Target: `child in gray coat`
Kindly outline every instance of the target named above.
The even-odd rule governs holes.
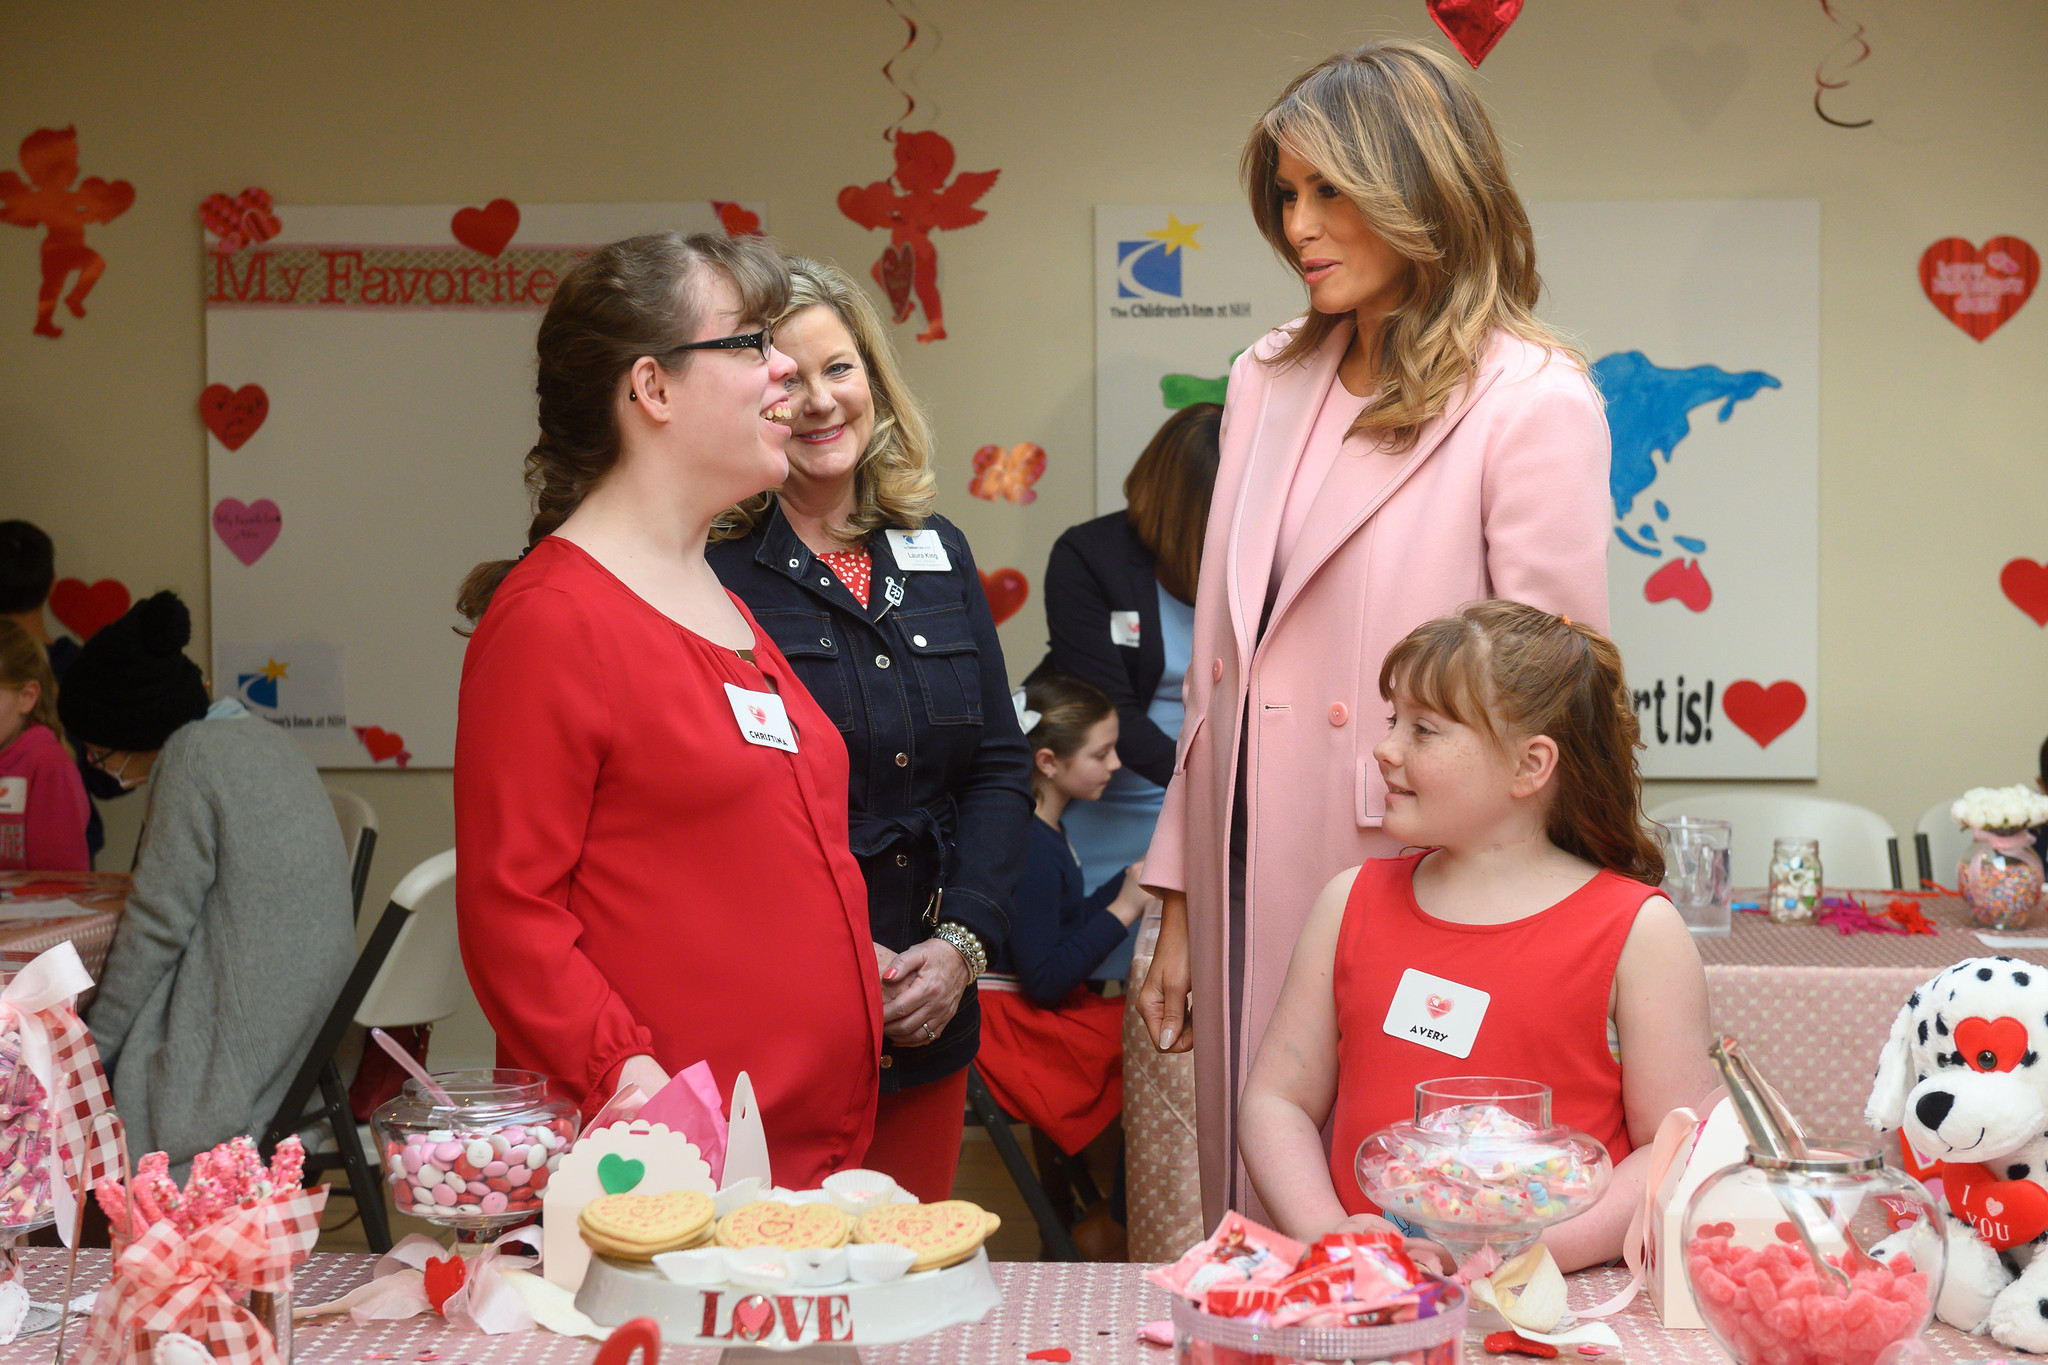
[[[190,637],[190,613],[173,592],[147,598],[87,641],[60,688],[59,715],[88,760],[126,789],[150,780],[149,808],[129,898],[88,1016],[134,1156],[163,1149],[179,1171],[196,1154],[239,1134],[263,1135],[353,964],[355,948],[347,865],[332,805],[310,760],[289,734],[231,701],[210,706],[200,670],[182,652]]]

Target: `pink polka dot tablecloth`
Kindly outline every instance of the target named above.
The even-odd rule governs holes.
[[[1168,1365],[1174,1353],[1139,1342],[1137,1329],[1169,1313],[1168,1295],[1143,1279],[1144,1265],[998,1263],[992,1267],[1004,1302],[980,1322],[939,1332],[918,1341],[861,1350],[864,1365],[1022,1365],[1029,1352],[1063,1347],[1076,1365]],[[423,1317],[358,1326],[340,1318],[301,1323],[295,1341],[295,1360],[303,1365],[350,1365],[381,1360],[403,1365],[429,1360],[451,1365],[588,1365],[598,1350],[597,1343],[538,1330],[493,1337],[450,1328],[439,1317]],[[1605,1365],[1719,1365],[1726,1360],[1705,1331],[1665,1332],[1642,1295],[1611,1322],[1623,1346],[1598,1358]],[[315,1255],[300,1272],[296,1292],[301,1303],[336,1297],[366,1279],[375,1258],[368,1255]],[[2000,1355],[1992,1342],[1937,1326],[1924,1337],[1932,1362],[1967,1362]],[[54,1301],[62,1291],[64,1253],[35,1249],[26,1254],[28,1287],[38,1301]],[[1625,1283],[1625,1271],[1602,1269],[1571,1276],[1570,1301],[1583,1304],[1609,1297]],[[37,1365],[49,1361],[56,1334],[49,1331],[0,1348],[0,1365]],[[106,1274],[107,1252],[81,1253],[77,1293],[97,1286]],[[662,1365],[712,1365],[718,1353],[669,1347],[662,1353]],[[1519,1361],[1526,1357],[1490,1357],[1479,1344],[1484,1328],[1473,1328],[1466,1341],[1466,1361]],[[71,1331],[74,1340],[84,1321],[74,1316]],[[1589,1359],[1567,1350],[1566,1358]]]

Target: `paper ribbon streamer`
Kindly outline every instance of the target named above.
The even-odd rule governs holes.
[[[1872,914],[1867,907],[1853,897],[1825,897],[1822,901],[1823,910],[1816,918],[1816,923],[1832,927],[1842,936],[1860,933],[1881,933],[1899,935],[1907,935],[1914,932],[1899,922]]]
[[[678,1072],[656,1096],[646,1102],[634,1117],[639,1121],[664,1124],[673,1132],[679,1132],[696,1145],[710,1169],[715,1184],[723,1169],[727,1139],[727,1125],[715,1079],[707,1061],[700,1061]]]
[[[206,1343],[221,1365],[281,1365],[272,1336],[237,1300],[236,1295],[251,1290],[275,1292],[290,1285],[292,1268],[309,1251],[318,1234],[318,1216],[326,1201],[326,1186],[313,1191],[297,1190],[252,1207],[237,1207],[188,1238],[169,1220],[159,1221],[115,1255],[113,1275],[94,1304],[87,1335],[69,1365],[117,1365],[130,1358],[129,1348],[137,1329],[154,1335],[180,1331]]]
[[[1819,0],[1822,13],[1848,36],[1824,55],[1815,72],[1816,91],[1814,97],[1815,112],[1824,122],[1839,128],[1852,129],[1870,126],[1875,120],[1869,117],[1855,122],[1841,120],[1830,115],[1823,106],[1823,98],[1827,92],[1844,88],[1850,83],[1845,75],[1831,82],[1826,75],[1829,59],[1851,43],[1860,50],[1840,67],[1843,73],[1869,58],[1873,50],[1865,38],[1865,27],[1859,22],[1852,29],[1835,10],[1830,0]]]
[[[469,1263],[463,1285],[443,1303],[442,1312],[449,1324],[496,1336],[534,1328],[537,1324],[525,1298],[508,1278],[507,1271],[523,1272],[539,1264],[536,1259],[516,1267],[498,1268],[497,1262],[510,1246],[521,1245],[531,1248],[537,1258],[542,1244],[541,1228],[531,1225],[503,1234]],[[410,1234],[376,1262],[369,1282],[336,1299],[294,1309],[295,1320],[345,1313],[357,1324],[403,1319],[435,1311],[426,1294],[424,1271],[427,1262],[448,1254],[438,1242],[419,1234]]]
[[[905,100],[905,108],[895,121],[885,128],[882,137],[885,142],[892,142],[896,133],[915,110],[916,102],[911,93],[896,81],[892,69],[895,63],[906,55],[916,43],[919,35],[919,28],[912,16],[904,11],[898,0],[884,0],[892,12],[906,24],[907,35],[903,44],[880,69],[886,81]]]
[[[94,983],[73,945],[67,940],[44,952],[16,973],[0,993],[0,1033],[18,1033],[21,1059],[43,1087],[55,1127],[51,1149],[46,1161],[59,1234],[68,1247],[77,1221],[76,1188],[91,1189],[100,1179],[119,1174],[120,1153],[117,1140],[105,1126],[95,1127],[94,1119],[112,1108],[110,1089],[92,1036],[73,1008],[76,996]],[[84,1179],[75,1186],[65,1173],[66,1163],[84,1163]]]

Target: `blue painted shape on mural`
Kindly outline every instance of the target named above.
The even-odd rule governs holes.
[[[1696,556],[1706,550],[1706,541],[1697,538],[1684,536],[1674,536],[1674,541],[1683,549]]]
[[[1673,370],[1657,366],[1638,350],[1605,355],[1593,364],[1592,373],[1603,397],[1611,438],[1610,489],[1617,519],[1628,515],[1637,498],[1653,484],[1658,474],[1657,455],[1669,462],[1677,446],[1691,432],[1689,413],[1705,403],[1720,401],[1718,420],[1728,422],[1736,403],[1752,398],[1761,388],[1781,388],[1779,379],[1763,371],[1729,372],[1712,365]]]
[[[1669,513],[1667,505],[1661,500],[1657,500],[1653,504],[1654,511],[1659,519],[1668,521],[1669,517]]]
[[[1653,557],[1661,557],[1663,551],[1657,548],[1645,546],[1635,541],[1622,526],[1614,526],[1614,533],[1619,541],[1630,549],[1638,553]]]

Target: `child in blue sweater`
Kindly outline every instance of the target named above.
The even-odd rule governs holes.
[[[1036,815],[1013,902],[1008,943],[979,982],[983,1018],[978,1066],[994,1097],[1012,1114],[1041,1130],[1072,1155],[1088,1145],[1121,1111],[1122,999],[1098,995],[1085,979],[1120,943],[1147,903],[1136,865],[1088,895],[1083,888],[1081,866],[1059,823],[1069,801],[1098,799],[1117,768],[1118,717],[1111,699],[1093,686],[1061,674],[1046,674],[1027,685],[1020,720],[1033,751]]]

